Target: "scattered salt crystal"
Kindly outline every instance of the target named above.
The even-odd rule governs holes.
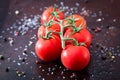
[[[113,19],[113,22],[116,22],[116,19]]]
[[[32,6],[32,10],[33,9],[36,7]]]
[[[0,36],[0,38],[3,38],[3,36]]]
[[[18,63],[16,64],[19,66],[22,64]]]
[[[75,3],[76,7],[77,6],[81,5],[79,3]]]
[[[42,11],[44,9],[41,8],[38,10]]]
[[[13,46],[14,41],[13,38],[9,37],[8,40],[9,38],[9,42],[10,46]]]
[[[81,13],[80,14],[85,16],[89,16],[89,10],[84,10],[84,8],[83,8]]]
[[[29,42],[28,46],[30,46],[34,43],[31,41],[30,41]]]
[[[55,73],[51,72],[51,76],[52,75]]]
[[[102,11],[99,11],[99,16],[102,16]]]
[[[47,75],[50,75],[48,72]]]
[[[19,14],[19,10],[16,10],[15,13],[17,16]]]
[[[53,72],[55,69],[56,68],[52,68]]]
[[[61,75],[65,74],[64,73],[64,71],[61,71]]]
[[[41,78],[40,74],[38,77],[39,78]]]
[[[22,60],[21,56],[19,55],[18,54],[18,59],[21,60]]]
[[[64,76],[61,78],[65,79],[67,77]]]
[[[36,56],[35,52],[31,51],[31,53],[35,58]]]
[[[49,73],[51,70],[51,68],[48,68]]]
[[[15,63],[17,61],[15,60],[11,61]]]
[[[19,34],[19,32],[18,31],[14,31],[14,36],[18,36]]]
[[[42,66],[39,66],[39,68],[42,68]]]
[[[63,67],[59,66],[60,69]]]
[[[42,80],[45,80],[45,78],[42,78]]]
[[[27,15],[26,14],[24,14],[24,17],[19,20],[16,20],[16,23],[13,24],[11,29],[15,28],[15,29],[18,29],[19,32],[20,32],[21,35],[25,35],[29,31],[29,29],[32,29],[34,30],[37,29],[40,26],[38,21],[40,17],[40,15],[36,15],[31,18],[31,17],[27,17]],[[11,30],[8,28],[7,30]],[[16,35],[16,34],[14,33]],[[15,31],[14,32],[15,32]]]
[[[36,39],[36,35],[34,35],[29,39],[33,40],[31,39]]]
[[[29,56],[27,54],[23,52],[22,55],[27,56]]]
[[[11,58],[6,59],[8,60],[9,63],[11,60]]]
[[[42,69],[42,72],[46,71],[44,70],[46,69]]]
[[[95,21],[97,22],[101,22],[102,20],[103,19],[99,18]]]
[[[62,2],[60,2],[61,6],[64,6],[64,3]]]

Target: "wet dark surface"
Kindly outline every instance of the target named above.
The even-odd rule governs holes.
[[[0,3],[0,80],[120,80],[120,26],[120,9],[119,11],[120,5],[119,6],[120,2],[119,0],[75,0],[60,0],[62,1],[54,0],[49,1],[47,0],[10,0],[12,1],[5,0],[1,0]],[[57,4],[59,9],[60,8],[65,8],[65,12],[66,16],[72,12],[80,14],[86,18],[88,27],[93,36],[93,42],[90,48],[89,48],[91,55],[91,60],[87,68],[82,71],[75,72],[67,70],[61,63],[60,60],[50,63],[46,63],[37,58],[34,52],[34,47],[36,40],[37,42],[36,35],[39,24],[39,17],[45,8],[46,7],[52,6],[53,4]]]

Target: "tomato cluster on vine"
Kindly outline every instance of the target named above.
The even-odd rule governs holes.
[[[51,62],[59,58],[60,58],[63,65],[67,68],[71,70],[77,71],[75,70],[81,70],[85,68],[88,64],[90,60],[90,53],[88,49],[91,43],[92,39],[91,33],[88,31],[86,21],[82,16],[77,14],[73,14],[65,18],[64,16],[64,12],[55,7],[50,7],[43,11],[43,12],[40,19],[41,25],[38,30],[37,37],[38,35],[38,41],[36,42],[35,49],[37,55],[40,59],[44,61]]]

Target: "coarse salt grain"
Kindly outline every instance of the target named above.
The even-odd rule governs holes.
[[[36,57],[36,53],[32,51],[30,53],[35,57]]]
[[[101,22],[102,20],[103,19],[99,18],[95,21],[97,22]]]
[[[11,29],[17,29],[21,35],[25,35],[30,29],[34,29],[33,30],[37,29],[40,25],[38,21],[40,17],[40,15],[35,15],[31,18],[32,17],[28,17],[25,15],[24,17],[19,20],[15,20],[17,21],[13,24]],[[6,30],[11,30],[9,28]],[[15,32],[14,30],[14,33],[16,36]]]
[[[22,65],[20,64],[22,63],[17,63],[18,66]]]
[[[19,10],[16,10],[15,13],[17,16],[19,14]]]

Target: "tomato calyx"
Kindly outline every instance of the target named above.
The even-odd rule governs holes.
[[[51,13],[52,15],[52,17],[55,17],[53,16],[58,17],[58,13],[56,11],[56,6],[55,4],[53,12]]]
[[[57,7],[58,6],[54,5],[54,9],[52,13],[51,11],[52,17],[51,15],[52,18],[56,17],[58,20],[59,16],[57,15],[63,11],[57,11]]]

